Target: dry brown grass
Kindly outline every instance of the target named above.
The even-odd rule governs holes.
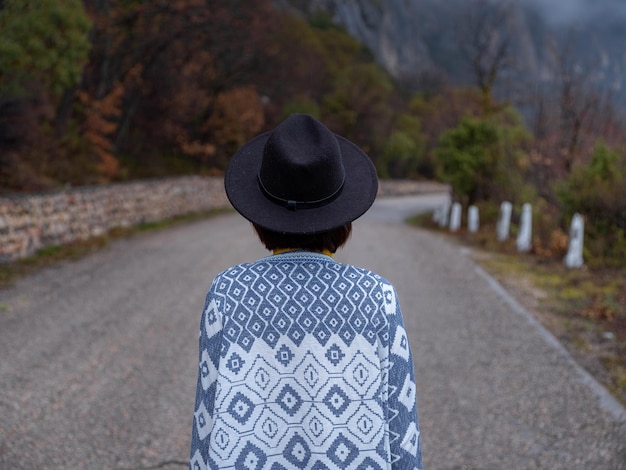
[[[495,278],[563,344],[577,361],[600,382],[604,384],[622,403],[626,404],[626,269],[600,267],[576,269],[567,269],[562,261],[567,241],[565,234],[555,232],[550,246],[530,254],[517,254],[513,239],[503,243],[497,242],[494,228],[486,228],[475,234],[460,232],[453,235],[443,231],[449,238],[472,248],[470,252],[473,259]],[[423,227],[439,230],[428,217],[418,217],[411,222]]]

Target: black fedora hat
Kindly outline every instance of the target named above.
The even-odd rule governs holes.
[[[305,114],[293,114],[271,131],[260,135],[243,145],[231,159],[225,175],[225,187],[228,198],[236,210],[248,220],[266,229],[284,233],[307,234],[327,231],[339,227],[360,217],[373,203],[377,193],[378,181],[375,168],[369,157],[352,142],[334,133],[313,117]]]

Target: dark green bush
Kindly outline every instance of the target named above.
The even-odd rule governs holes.
[[[612,266],[626,267],[626,154],[614,151],[601,142],[597,144],[589,163],[574,168],[568,178],[556,185],[555,191],[563,208],[564,223],[568,224],[574,213],[579,213],[585,217],[585,250],[591,264],[605,263]]]
[[[465,203],[472,204],[483,201],[498,203],[504,200],[514,203],[533,202],[527,199],[533,197],[533,193],[524,182],[523,159],[525,144],[530,138],[517,113],[509,108],[496,114],[480,118],[465,117],[458,126],[443,133],[435,153],[439,164],[439,176],[452,185],[456,198]]]

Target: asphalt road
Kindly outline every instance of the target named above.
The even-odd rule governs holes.
[[[105,249],[79,261],[61,264],[19,281],[13,288],[0,292],[0,469],[183,469],[187,464],[197,364],[197,335],[204,296],[214,275],[231,265],[266,255],[246,222],[233,213],[203,221],[115,242]],[[431,469],[626,469],[626,412],[575,364],[557,343],[492,279],[474,265],[460,249],[437,236],[399,223],[407,214],[439,204],[441,196],[381,200],[356,224],[349,245],[337,254],[337,259],[373,269],[393,282],[398,291],[414,354],[425,467]]]

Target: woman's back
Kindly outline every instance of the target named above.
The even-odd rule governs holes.
[[[414,413],[415,395],[410,354],[394,290],[388,282],[370,271],[338,263],[323,254],[299,251],[268,257],[253,263],[236,266],[217,276],[208,295],[201,332],[201,370],[199,386],[206,390],[206,399],[196,405],[195,447],[209,446],[208,453],[216,468],[374,468],[387,468],[392,459],[416,453],[419,435],[409,416]],[[390,390],[387,379],[390,373],[395,377],[404,376],[403,390]]]

